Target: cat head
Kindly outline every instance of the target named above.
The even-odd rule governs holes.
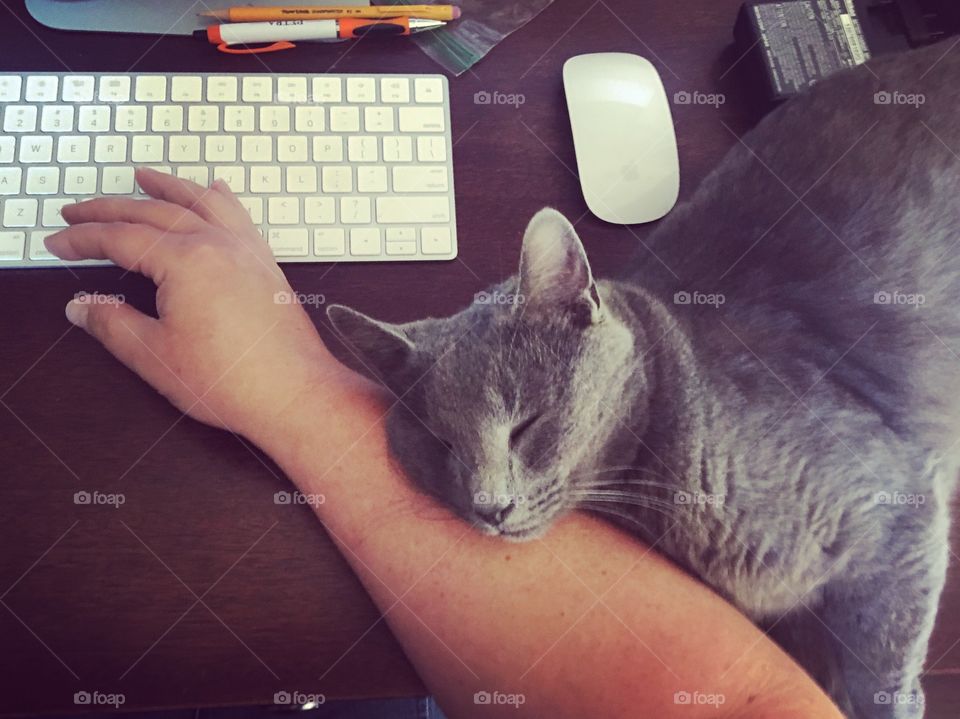
[[[575,504],[577,476],[593,469],[612,437],[624,431],[622,415],[623,396],[637,392],[639,358],[634,333],[612,308],[614,292],[609,284],[595,282],[582,245],[570,223],[555,210],[544,209],[533,218],[524,234],[519,274],[476,296],[473,305],[450,317],[396,325],[381,322],[341,305],[329,306],[328,317],[365,365],[399,397],[388,419],[387,432],[392,452],[414,482],[485,532],[516,540],[538,537],[558,515]]]

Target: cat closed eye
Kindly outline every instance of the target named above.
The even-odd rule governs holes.
[[[514,445],[531,426],[539,419],[540,415],[539,414],[535,414],[514,427],[510,434],[509,441],[511,445]]]

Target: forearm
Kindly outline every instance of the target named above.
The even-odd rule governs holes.
[[[452,716],[490,715],[491,707],[474,704],[475,691],[523,696],[519,711],[510,704],[499,708],[506,716],[680,716],[823,717],[840,715],[811,680],[782,652],[741,615],[706,588],[630,538],[588,516],[575,514],[560,522],[543,540],[516,545],[481,535],[412,488],[388,456],[383,421],[392,397],[331,361],[329,377],[288,407],[282,428],[259,440],[303,492],[325,495],[316,512],[365,585],[428,686]],[[689,692],[691,704],[676,703],[675,692]]]

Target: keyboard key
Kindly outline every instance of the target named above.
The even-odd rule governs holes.
[[[7,103],[14,103],[19,101],[22,85],[22,78],[17,75],[0,75],[0,102]],[[12,233],[16,235],[22,233]]]
[[[361,256],[371,256],[377,255],[381,254],[380,228],[355,228],[350,231],[350,251],[352,255]]]
[[[64,175],[64,193],[70,195],[88,195],[96,193],[98,180],[98,170],[94,167],[79,167],[74,166],[65,168]]]
[[[54,227],[59,228],[66,227],[67,223],[62,216],[61,210],[63,206],[76,203],[74,199],[48,199],[43,201],[43,206],[41,223],[43,227]]]
[[[49,231],[34,231],[30,233],[30,258],[34,260],[50,260],[59,261],[59,258],[48,251],[44,243],[45,238],[55,233],[58,230],[51,230]]]
[[[409,82],[408,78],[400,77],[390,77],[388,78],[381,78],[381,102],[388,103],[408,103],[410,98]]]
[[[22,136],[20,144],[19,162],[24,163],[50,163],[53,153],[53,138],[50,136]]]
[[[421,230],[421,246],[424,254],[448,254],[452,252],[452,241],[450,227],[426,227]]]
[[[286,170],[286,191],[289,193],[315,193],[318,191],[317,168],[312,165],[308,166],[289,166]]]
[[[271,102],[273,98],[273,88],[272,77],[268,75],[252,76],[244,77],[242,81],[242,97],[243,101],[248,103],[255,102]]]
[[[352,136],[348,138],[348,158],[350,162],[375,162],[379,160],[378,148],[379,144],[378,139],[373,136]]]
[[[253,132],[255,128],[255,117],[254,108],[241,106],[229,106],[224,108],[224,131],[233,132]]]
[[[387,241],[386,246],[386,255],[416,255],[416,241]]]
[[[25,241],[26,239],[25,233],[21,231],[10,231],[6,232],[0,232],[0,262],[6,262],[22,260],[24,256]]]
[[[371,220],[371,203],[370,198],[364,197],[342,197],[340,200],[340,218],[342,224],[368,224]]]
[[[183,107],[179,105],[159,105],[152,107],[151,128],[153,132],[180,132],[183,128]]]
[[[136,84],[134,96],[137,102],[162,102],[166,100],[167,80],[166,76],[156,75],[142,75],[136,78]]]
[[[436,196],[405,196],[403,197],[381,197],[376,199],[377,213],[377,223],[384,224],[446,223],[450,221],[450,206],[448,197]]]
[[[446,138],[443,136],[422,136],[417,138],[417,159],[421,162],[447,162]]]
[[[188,130],[192,132],[219,132],[219,106],[191,106],[188,111]]]
[[[321,168],[322,180],[322,191],[326,193],[344,193],[353,191],[352,174],[352,168],[348,166],[325,166]]]
[[[314,162],[334,163],[343,161],[343,139],[339,136],[323,136],[321,137],[315,137],[313,141],[313,158]]]
[[[174,102],[201,102],[203,98],[202,95],[202,78],[198,76],[174,76],[171,81],[170,99]]]
[[[38,112],[37,107],[30,105],[9,105],[4,110],[4,121],[3,128],[4,132],[17,133],[34,132],[36,129]]]
[[[447,192],[449,188],[447,169],[444,165],[411,165],[410,166],[398,167],[393,167],[393,187],[395,192]]]
[[[242,193],[246,191],[246,171],[244,167],[240,166],[216,166],[213,170],[213,178],[223,180],[234,193]]]
[[[325,111],[323,107],[311,106],[301,106],[295,108],[295,119],[294,126],[296,132],[322,132],[325,128]]]
[[[189,135],[176,135],[169,138],[169,160],[174,163],[195,162],[199,162],[200,158],[200,137]]]
[[[335,221],[335,202],[333,198],[325,197],[309,197],[304,199],[304,222],[309,225],[318,224],[333,224]]]
[[[106,132],[110,130],[110,107],[101,105],[88,105],[79,107],[78,120],[78,132],[93,133]]]
[[[94,149],[94,160],[98,163],[120,163],[126,161],[127,157],[127,140],[126,136],[113,135],[115,136],[104,135],[96,137]]]
[[[230,76],[209,76],[207,79],[207,100],[210,102],[237,102],[238,81],[236,77]]]
[[[388,244],[392,242],[416,242],[416,228],[410,227],[389,227],[386,232],[386,240]]]
[[[392,107],[376,106],[364,108],[364,132],[394,132],[394,111]]]
[[[352,103],[371,103],[376,101],[376,84],[374,78],[364,77],[349,77],[347,80],[347,102]]]
[[[307,138],[303,136],[286,135],[277,138],[277,157],[278,161],[286,163],[305,162],[309,161],[309,154]]]
[[[0,196],[11,196],[20,194],[21,189],[22,169],[17,166],[12,168],[0,168]]]
[[[104,194],[132,194],[135,189],[134,168],[131,166],[123,166],[119,167],[104,167],[102,173],[102,181],[101,192]]]
[[[94,100],[95,78],[89,75],[71,75],[64,77],[62,85],[62,100],[65,102],[90,102]]]
[[[101,76],[99,84],[99,88],[98,99],[102,102],[128,102],[130,99],[130,90],[131,80],[130,76]]]
[[[395,135],[383,137],[383,157],[385,162],[408,162],[412,161],[412,141],[409,136]]]
[[[4,163],[4,164],[13,162],[15,155],[15,148],[16,142],[14,137],[4,136],[0,136],[0,163]]]
[[[281,192],[281,168],[274,166],[258,166],[250,168],[250,191],[256,193],[262,193],[277,194]]]
[[[334,106],[330,108],[330,130],[335,133],[346,132],[358,132],[360,129],[360,121],[359,108],[348,106]]]
[[[272,152],[273,142],[272,138],[260,136],[244,136],[241,141],[241,157],[244,162],[270,162],[273,158]]]
[[[145,132],[147,127],[147,107],[135,105],[121,105],[116,108],[114,124],[114,130],[118,132],[123,132],[138,133]]]
[[[268,199],[268,213],[267,220],[269,224],[287,225],[300,224],[299,201],[297,198],[282,197],[272,197]]]
[[[388,191],[387,168],[383,166],[366,166],[357,168],[357,188],[359,192],[366,193],[385,193]]]
[[[254,225],[261,225],[263,222],[263,201],[261,198],[239,197],[238,199],[241,205],[246,209]]]
[[[28,195],[47,195],[56,194],[59,190],[60,168],[56,167],[28,167],[27,172],[25,186],[25,193]]]
[[[307,77],[284,77],[282,76],[277,78],[277,100],[281,103],[306,103],[308,99],[307,81]]]
[[[322,76],[312,78],[312,98],[315,103],[338,103],[342,102],[342,86],[341,79],[336,77],[326,77]]]
[[[10,228],[24,227],[25,228],[34,227],[36,224],[38,209],[38,201],[34,199],[8,199],[3,204],[3,226]]]
[[[415,107],[398,107],[399,127],[401,132],[445,132],[445,119],[443,107]]]
[[[163,162],[164,158],[165,138],[161,135],[146,134],[134,136],[132,140],[131,156],[131,160],[136,163],[154,163]]]
[[[65,105],[47,105],[42,108],[40,127],[42,132],[55,133],[61,133],[73,131],[74,114],[74,107]]]
[[[272,251],[276,257],[284,257],[307,256],[309,251],[309,235],[307,229],[270,229],[267,235],[267,239]]]
[[[62,164],[77,163],[85,163],[89,161],[91,140],[89,136],[80,135],[76,136],[63,136],[57,139],[57,162]],[[140,138],[134,138],[134,143],[135,141]]]
[[[438,104],[443,102],[443,81],[439,78],[416,78],[414,82],[415,94],[415,101],[418,103],[436,103]]]
[[[206,187],[209,183],[209,168],[206,166],[178,166],[176,169],[176,176],[193,182]]]
[[[26,83],[25,100],[29,102],[54,102],[58,99],[59,78],[55,76],[29,76]]]
[[[328,257],[335,256],[339,257],[344,255],[346,251],[345,240],[345,231],[340,228],[330,228],[328,229],[318,229],[314,230],[314,253],[318,256]]]
[[[290,108],[285,106],[261,106],[259,114],[259,130],[262,132],[290,132]]]
[[[212,135],[206,137],[205,142],[204,155],[204,159],[209,162],[235,162],[237,159],[237,154],[236,137],[231,135]]]

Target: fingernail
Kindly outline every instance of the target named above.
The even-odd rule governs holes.
[[[89,306],[87,303],[82,303],[72,299],[66,306],[65,311],[66,318],[74,325],[83,328],[85,327]]]
[[[218,178],[214,180],[211,186],[214,189],[221,191],[229,191],[229,187],[224,180]]]

